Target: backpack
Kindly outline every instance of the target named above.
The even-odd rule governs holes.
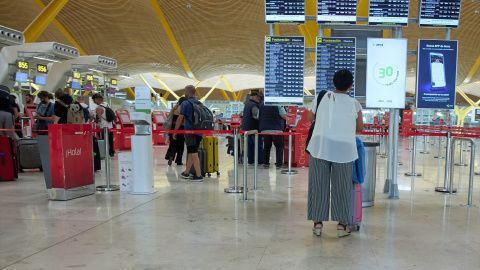
[[[185,118],[189,121],[192,126],[194,130],[213,130],[214,124],[213,117],[213,113],[206,107],[201,103],[195,103],[190,100],[186,100],[191,104],[192,104],[193,110],[193,121],[192,121],[187,117]]]
[[[86,124],[89,120],[90,115],[89,110],[89,106],[85,107],[85,108],[82,106],[84,116],[85,122]]]
[[[104,108],[106,117],[105,120],[108,122],[117,122],[117,118],[115,113],[110,107],[106,107],[102,105],[99,105]]]
[[[77,102],[75,102],[69,105],[66,105],[63,101],[59,100],[57,100],[61,105],[67,108],[67,123],[70,124],[83,124],[85,123],[84,112],[83,107]]]

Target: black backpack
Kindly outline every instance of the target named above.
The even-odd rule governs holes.
[[[192,100],[187,100],[193,107],[193,121],[187,118],[186,116],[186,118],[191,124],[194,130],[213,130],[214,125],[213,114],[210,110],[201,103],[197,103],[190,101]]]
[[[83,113],[84,113],[85,123],[87,123],[89,119],[90,114],[89,111],[89,107],[88,105],[85,109],[82,105]]]
[[[117,118],[115,113],[110,107],[106,107],[102,105],[99,105],[104,108],[106,117],[105,121],[106,120],[108,122],[117,122]]]

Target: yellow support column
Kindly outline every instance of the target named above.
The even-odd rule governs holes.
[[[56,16],[62,9],[69,0],[52,0],[48,5],[27,28],[24,32],[25,43],[30,43],[35,42],[47,27],[54,19]]]
[[[457,126],[462,126],[464,125],[464,121],[467,114],[471,111],[473,107],[471,106],[467,108],[463,110],[462,110],[457,107],[455,107],[455,112],[456,112],[458,117],[457,120]]]
[[[168,92],[167,91],[163,97],[164,99],[168,99],[166,98],[171,94]]]
[[[221,92],[226,101],[230,101],[230,99],[225,91],[226,90],[220,89]]]
[[[127,94],[127,99],[132,100],[136,99],[135,98],[135,94],[132,88],[126,88],[125,90]]]
[[[172,90],[161,80],[160,79],[155,73],[151,73],[153,76],[167,92],[171,94],[178,100],[179,98],[179,96],[175,94],[173,90]]]
[[[71,44],[79,50],[80,55],[87,55],[87,54],[80,46],[76,41],[70,34],[57,19],[53,19],[53,22],[57,27],[70,42]],[[34,0],[40,8],[44,9],[45,7],[45,6],[41,0]]]
[[[200,99],[200,102],[204,102],[208,97],[215,89],[222,80],[223,76],[217,81],[217,82],[204,97]]]
[[[202,97],[199,91],[198,90],[199,85],[204,81],[201,81],[199,82],[195,85],[196,93],[199,99],[203,98]]]

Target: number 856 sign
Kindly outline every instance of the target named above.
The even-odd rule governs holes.
[[[407,52],[407,39],[391,39],[367,38],[367,65],[366,108],[404,108],[405,104],[406,72]]]

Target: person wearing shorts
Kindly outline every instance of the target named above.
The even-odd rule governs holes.
[[[187,147],[187,163],[185,171],[181,173],[181,178],[188,179],[193,182],[202,182],[203,179],[200,166],[200,162],[198,154],[199,145],[203,138],[202,134],[185,134],[185,143]],[[180,113],[175,124],[175,130],[178,130],[184,122],[184,130],[194,130],[192,123],[194,114],[193,105],[192,103],[201,103],[195,98],[196,90],[193,85],[187,85],[184,89],[184,94],[187,99],[181,105]],[[189,172],[192,166],[195,168],[195,175],[191,176]],[[173,134],[173,139],[177,140],[177,134]]]

